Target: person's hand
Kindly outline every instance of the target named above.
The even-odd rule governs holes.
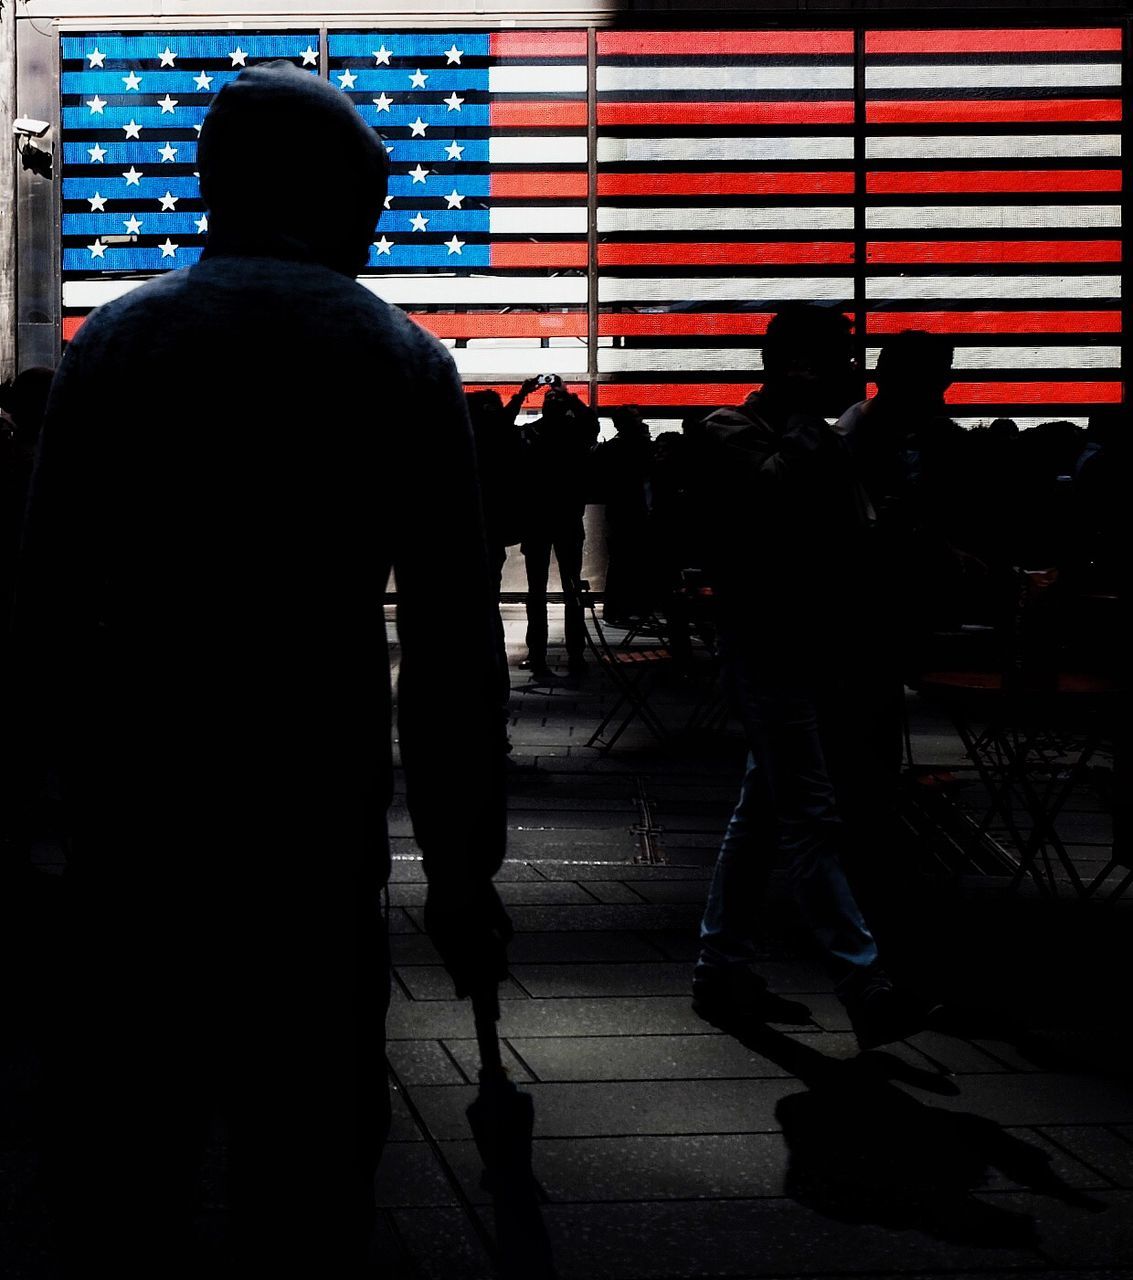
[[[477,884],[430,882],[424,912],[426,931],[436,947],[454,984],[457,998],[461,998],[485,987],[494,988],[507,977],[507,947],[513,935],[512,925],[493,883],[487,879]]]
[[[537,376],[533,376],[524,380],[520,386],[520,391],[525,395],[530,394],[539,384]]]

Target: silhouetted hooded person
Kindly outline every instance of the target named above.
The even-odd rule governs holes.
[[[286,63],[252,66],[220,91],[202,127],[198,164],[210,222],[203,261],[150,282],[93,313],[67,351],[55,382],[33,477],[16,633],[37,660],[37,718],[61,772],[71,816],[67,979],[55,1064],[61,1109],[55,1191],[68,1264],[81,1275],[108,1264],[119,1277],[184,1275],[195,1157],[210,1112],[226,1120],[234,1274],[354,1275],[373,1212],[372,1174],[388,1117],[383,1053],[389,965],[377,900],[390,868],[385,812],[392,798],[391,699],[383,594],[395,570],[401,650],[397,716],[408,807],[429,881],[425,922],[461,992],[501,974],[507,921],[490,881],[502,858],[506,832],[496,647],[472,446],[463,392],[450,357],[436,341],[356,282],[385,196],[386,150],[343,94]],[[432,679],[450,660],[456,625],[463,677],[438,693]]]

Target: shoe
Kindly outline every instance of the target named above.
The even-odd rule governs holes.
[[[856,1000],[847,1001],[846,1006],[860,1050],[865,1051],[906,1038],[926,1029],[941,1007],[910,992],[898,989],[890,985],[878,985]]]
[[[568,664],[568,673],[571,677],[578,678],[585,676],[587,669],[587,662],[584,656],[576,656],[570,658]]]
[[[714,969],[703,969],[693,975],[693,1011],[708,1021],[745,1021],[804,1024],[812,1021],[811,1012],[803,1003],[786,999],[768,991],[765,980],[746,965],[735,965]]]
[[[539,667],[531,669],[530,682],[534,684],[545,685],[553,685],[558,683],[558,676],[547,667]]]

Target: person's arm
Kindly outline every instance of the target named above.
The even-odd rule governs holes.
[[[504,708],[499,705],[499,655],[471,433],[464,396],[452,360],[439,348],[411,390],[413,415],[405,425],[396,476],[398,519],[394,555],[401,662],[398,690],[398,728],[409,810],[429,885],[425,924],[462,995],[481,983],[499,981],[506,970],[504,946],[510,929],[490,879],[505,857],[506,829]]]
[[[520,386],[518,390],[509,400],[504,407],[503,412],[509,425],[514,426],[515,420],[526,398],[538,386],[538,379],[534,377],[525,380]]]

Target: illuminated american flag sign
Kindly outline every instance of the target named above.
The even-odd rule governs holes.
[[[636,402],[657,419],[737,402],[760,378],[762,333],[784,300],[806,299],[844,308],[856,320],[870,366],[885,336],[910,326],[948,333],[957,346],[952,411],[964,421],[1008,414],[1023,422],[1084,414],[1122,397],[1122,30],[1107,27],[893,30],[330,30],[323,54],[316,32],[67,34],[62,43],[65,337],[91,307],[153,273],[193,262],[203,242],[204,218],[194,175],[196,129],[214,91],[251,61],[286,56],[342,89],[389,146],[394,177],[363,282],[406,310],[449,345],[468,383],[506,386],[534,373],[557,372],[604,407]]]

